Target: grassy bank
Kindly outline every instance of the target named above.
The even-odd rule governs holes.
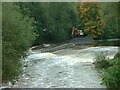
[[[106,58],[105,54],[101,53],[103,54],[98,55],[95,59],[95,63],[94,61],[95,66],[99,71],[102,78],[102,84],[105,84],[108,88],[112,88],[116,90],[120,90],[120,53],[117,53],[114,57],[113,59]]]

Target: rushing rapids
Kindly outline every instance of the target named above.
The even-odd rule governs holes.
[[[22,61],[24,66],[23,69],[24,72],[23,73],[20,77],[18,81],[11,87],[16,88],[105,88],[105,86],[100,84],[102,81],[99,75],[94,66],[94,64],[91,64],[94,62],[93,59],[97,53],[105,52],[107,57],[113,58],[113,57],[118,51],[118,47],[110,46],[103,46],[101,47],[91,47],[83,49],[78,49],[68,48],[56,51],[56,52],[51,53],[47,52],[43,53],[35,52],[31,51],[29,55]]]

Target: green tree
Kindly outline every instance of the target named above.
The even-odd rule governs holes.
[[[105,2],[103,3],[102,1],[101,6],[101,12],[103,12],[102,20],[106,23],[106,26],[104,32],[105,30],[104,34],[104,38],[118,38],[119,34],[118,25],[118,5],[120,5],[116,2]]]
[[[45,2],[37,3],[33,2],[35,3],[16,3],[19,4],[21,8],[21,12],[24,14],[29,14],[31,18],[32,17],[33,17],[37,23],[36,24],[37,28],[37,32],[39,35],[40,36],[36,39],[36,43],[34,44],[39,44],[47,42],[58,42],[63,41],[70,38],[71,34],[71,30],[73,26],[77,25],[77,21],[76,17],[77,17],[75,12],[73,8],[74,7],[73,3],[66,3],[62,2],[58,3],[54,2],[55,3],[51,2],[43,3]]]
[[[2,54],[3,56],[2,60],[3,60],[2,64],[3,76],[3,80],[11,80],[15,78],[15,76],[18,76],[20,72],[21,63],[20,62],[20,58],[25,55],[25,51],[28,50],[29,46],[31,46],[36,36],[37,35],[33,32],[35,32],[35,27],[31,24],[33,24],[34,20],[29,18],[26,16],[22,15],[19,11],[19,7],[13,3],[3,3],[2,10],[3,11],[2,14],[2,25],[3,23],[2,28],[3,32],[1,33],[3,33],[2,38],[3,40],[2,45],[3,43]]]

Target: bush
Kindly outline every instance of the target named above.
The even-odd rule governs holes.
[[[117,53],[114,57],[114,59],[118,59],[117,58],[119,59],[120,57],[120,53]]]
[[[120,70],[119,72],[120,67],[118,65],[114,65],[110,67],[106,70],[105,74],[104,72],[102,76],[103,78],[103,84],[107,84],[105,85],[109,88],[119,88],[120,84]]]
[[[102,54],[98,54],[95,59],[95,62],[94,63],[96,68],[101,69],[105,68],[103,69],[105,69],[111,66],[111,65],[108,61],[105,55],[105,53],[100,53]]]
[[[35,31],[35,27],[32,26],[32,24],[34,21],[34,20],[27,17],[28,16],[23,16],[19,11],[19,7],[13,3],[2,3],[2,12],[3,10],[2,17],[2,25],[3,23],[2,28],[3,32],[1,33],[3,33],[2,38],[3,39],[2,46],[3,44],[2,51],[2,79],[5,81],[11,80],[13,79],[20,74],[21,71],[20,70],[21,64],[20,59],[24,54],[25,56],[25,52],[31,45],[36,36],[37,35],[32,32]]]
[[[104,68],[104,70],[102,70],[102,75],[101,75],[103,79],[101,80],[103,80],[103,84],[104,84],[109,88],[113,88],[117,90],[120,90],[120,53],[119,53],[115,55],[114,58],[108,61],[105,57],[105,55],[101,55],[97,56],[96,60],[97,59],[95,62],[95,66],[101,69]]]

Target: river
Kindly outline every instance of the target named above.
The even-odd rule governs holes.
[[[23,74],[19,76],[19,78],[14,85],[11,85],[12,88],[106,88],[106,86],[105,85],[101,85],[102,81],[102,80],[93,63],[96,56],[96,54],[100,54],[102,52],[106,53],[106,56],[110,58],[113,58],[114,56],[118,51],[118,46],[104,46],[100,44],[96,46],[96,44],[82,45],[68,44],[73,46],[63,48],[60,50],[58,50],[50,52],[43,52],[42,54],[40,49],[35,50],[31,50],[28,52],[28,56],[24,59],[22,61],[23,65],[22,70],[23,68]],[[65,45],[67,45],[66,43]]]
[[[102,52],[105,52],[107,57],[113,58],[113,57],[118,51],[118,47],[114,46],[101,46],[99,47],[91,47],[83,49],[70,48],[64,49],[50,53],[48,52],[44,53],[32,52],[23,60],[24,64],[26,64],[24,68],[23,67],[24,72],[23,74],[18,81],[13,87],[16,88],[104,88],[107,86],[101,85],[102,81],[99,75],[99,74],[95,68],[93,62],[94,62],[93,59],[94,59],[96,54],[98,54]]]

